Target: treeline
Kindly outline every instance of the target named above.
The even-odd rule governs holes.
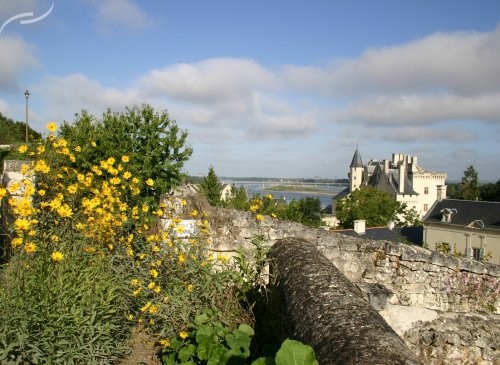
[[[6,117],[0,113],[0,144],[3,145],[20,143],[25,142],[26,138],[26,127],[25,122],[14,121]],[[28,136],[30,141],[37,140],[41,138],[41,134],[37,132],[28,126]]]
[[[464,171],[464,175],[459,183],[451,183],[447,185],[447,197],[452,199],[475,200],[487,201],[500,202],[500,179],[495,183],[489,183],[480,185],[478,181],[479,179],[478,174],[474,167],[471,165]]]

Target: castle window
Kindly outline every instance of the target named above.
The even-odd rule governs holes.
[[[424,204],[424,208],[423,208],[426,213],[428,210],[428,204]]]
[[[428,194],[429,192],[429,188],[428,187],[424,187],[424,194]]]
[[[483,253],[481,249],[482,248],[472,248],[472,251],[473,259],[478,261],[481,260],[482,256],[483,256],[482,253]]]

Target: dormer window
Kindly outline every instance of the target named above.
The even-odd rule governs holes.
[[[457,209],[453,208],[445,208],[439,212],[443,213],[442,214],[442,216],[441,221],[444,222],[448,223],[451,222],[451,218],[452,214],[456,214],[457,213]]]
[[[485,225],[483,221],[481,220],[475,220],[469,224],[468,225],[467,227],[470,228],[481,228],[481,229],[485,227]]]

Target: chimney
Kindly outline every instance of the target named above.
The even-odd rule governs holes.
[[[406,169],[406,155],[404,159],[402,162],[399,166],[399,192],[400,194],[404,194],[405,181]]]
[[[354,232],[358,234],[365,234],[365,220],[355,220],[354,223]]]
[[[437,201],[441,201],[444,199],[446,199],[447,187],[447,185],[437,185],[437,190],[436,199]]]
[[[388,225],[388,229],[393,230],[393,229],[395,226],[395,225],[394,221],[389,221]]]

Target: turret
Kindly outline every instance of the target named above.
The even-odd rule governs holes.
[[[358,149],[357,145],[356,148],[351,164],[350,163],[349,184],[350,192],[351,192],[359,188],[362,184],[364,167]]]

